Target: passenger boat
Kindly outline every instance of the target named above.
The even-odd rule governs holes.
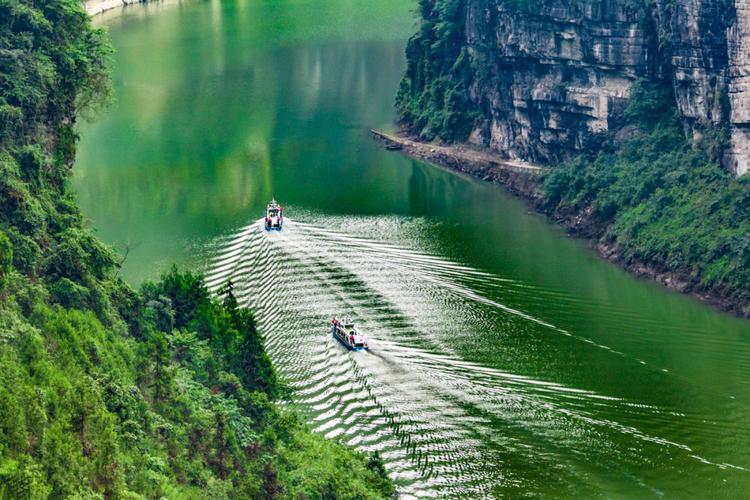
[[[273,198],[266,208],[265,221],[265,229],[268,231],[274,230],[281,231],[283,224],[283,207],[278,204]]]
[[[333,318],[332,336],[350,350],[369,350],[368,342],[366,337],[356,329],[355,325],[351,318],[343,318],[340,320]]]

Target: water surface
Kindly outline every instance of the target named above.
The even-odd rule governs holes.
[[[403,495],[644,497],[743,496],[750,486],[750,361],[748,324],[633,277],[603,261],[496,187],[431,167],[382,149],[368,137],[368,128],[393,126],[392,102],[404,64],[404,43],[415,27],[410,3],[399,0],[247,0],[133,7],[103,16],[118,50],[115,60],[116,107],[93,123],[84,125],[74,183],[83,210],[104,240],[129,251],[123,272],[133,284],[157,276],[173,262],[205,270],[212,288],[232,279],[244,303],[256,311],[270,353],[283,376],[297,389],[296,400],[317,431],[366,450],[381,450]],[[371,353],[348,353],[331,339],[328,329],[333,314],[352,314],[373,339]],[[290,220],[283,232],[266,234],[257,222],[272,195],[283,203]]]

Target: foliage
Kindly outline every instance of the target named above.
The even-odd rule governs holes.
[[[0,292],[3,288],[12,268],[13,254],[12,244],[8,238],[4,233],[0,232]]]
[[[477,115],[469,95],[469,88],[474,72],[472,59],[464,44],[465,0],[420,0],[419,4],[422,21],[419,32],[410,39],[406,47],[407,68],[396,99],[396,105],[402,122],[419,134],[424,139],[431,140],[438,138],[448,142],[465,140],[471,131]]]
[[[665,115],[669,115],[674,113],[672,87],[659,82],[651,82],[647,80],[641,79],[632,86],[630,100],[626,109],[623,115],[632,122],[648,128],[652,127],[663,120]]]
[[[223,368],[237,376],[247,390],[264,392],[273,399],[283,392],[269,358],[265,351],[262,339],[257,329],[251,311],[239,308],[231,290],[226,292],[223,305],[211,299],[205,287],[202,277],[189,272],[180,273],[174,266],[171,271],[163,276],[161,282],[156,284],[148,283],[143,286],[143,296],[147,302],[146,309],[147,316],[155,318],[157,324],[170,325],[164,330],[179,329],[187,329],[197,333],[199,339],[208,341],[213,348],[223,353],[228,363]]]
[[[641,124],[642,133],[615,153],[601,153],[592,162],[584,158],[555,170],[545,180],[546,196],[551,209],[581,212],[590,209],[597,222],[604,230],[603,237],[621,247],[625,259],[650,264],[658,268],[688,275],[699,288],[719,290],[742,299],[750,298],[750,182],[747,177],[735,179],[715,161],[726,137],[724,129],[709,131],[694,144],[687,140],[666,92],[653,87],[646,88],[639,86],[627,113]]]
[[[213,329],[201,332],[186,328],[160,332],[153,321],[145,320],[146,337],[141,341],[103,325],[93,312],[38,303],[27,318],[11,301],[1,310],[0,331],[8,333],[0,341],[0,361],[4,368],[0,386],[0,403],[5,410],[0,416],[0,490],[11,496],[33,491],[40,497],[100,496],[120,497],[134,491],[145,496],[204,496],[197,491],[220,489],[224,495],[259,498],[311,496],[337,498],[391,497],[394,491],[378,456],[370,459],[310,432],[294,415],[272,404],[280,387],[249,312],[233,310],[209,297],[200,277],[172,270],[159,283],[144,285],[144,291],[171,292],[166,308],[178,297],[206,297],[193,310],[185,309],[197,325],[209,323]],[[258,350],[253,356],[241,355],[248,343]],[[341,474],[342,467],[352,474]],[[228,336],[237,339],[227,344]]]
[[[289,411],[275,404],[286,392],[271,364],[251,312],[240,308],[229,287],[222,303],[208,292],[201,276],[173,269],[157,283],[147,283],[137,292],[117,278],[117,258],[88,231],[66,184],[75,153],[76,136],[73,126],[79,112],[93,109],[108,96],[108,45],[103,32],[92,28],[79,0],[0,0],[0,367],[0,498],[178,498],[231,497],[370,498],[392,496],[393,488],[380,462],[315,435]],[[354,474],[344,480],[342,468]]]

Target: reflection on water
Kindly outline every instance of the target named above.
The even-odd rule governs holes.
[[[83,126],[75,185],[84,211],[107,242],[134,245],[123,274],[134,283],[158,274],[173,262],[205,269],[213,288],[232,278],[246,303],[256,309],[270,354],[286,379],[298,389],[296,398],[316,430],[364,449],[381,449],[404,495],[517,496],[527,493],[554,496],[743,496],[750,486],[750,378],[749,325],[649,283],[641,282],[601,260],[498,189],[384,151],[367,136],[369,127],[386,127],[393,122],[392,102],[404,64],[403,47],[414,26],[410,5],[399,0],[251,0],[224,2],[215,1],[132,7],[106,18],[117,50],[115,81],[117,107],[97,122]],[[373,339],[371,353],[348,353],[332,340],[327,330],[332,316],[349,313]],[[293,220],[279,233],[266,234],[255,222],[273,195]]]
[[[135,282],[154,275],[174,261],[191,261],[194,246],[233,228],[252,210],[259,214],[265,201],[273,195],[300,203],[330,197],[330,189],[345,188],[355,201],[359,195],[352,182],[352,169],[372,171],[380,159],[392,167],[396,162],[367,143],[373,154],[362,154],[368,128],[393,122],[391,103],[403,64],[403,41],[412,24],[409,8],[396,1],[383,1],[363,11],[391,24],[378,31],[367,18],[357,14],[359,2],[340,0],[333,2],[243,2],[231,5],[211,4],[161,7],[155,15],[140,18],[141,9],[129,8],[112,22],[110,30],[116,46],[115,109],[94,124],[83,126],[75,184],[83,211],[91,215],[104,240],[137,246],[126,263],[126,275]],[[310,9],[326,17],[316,22],[305,15]],[[372,186],[387,196],[391,186]],[[370,107],[369,102],[390,104]]]

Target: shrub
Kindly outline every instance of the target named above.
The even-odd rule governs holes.
[[[0,291],[4,288],[7,279],[11,271],[13,262],[13,250],[11,242],[7,236],[2,232],[0,232]]]
[[[67,308],[73,308],[82,309],[87,306],[89,299],[89,289],[76,283],[67,278],[61,278],[61,279],[49,285],[48,287],[53,301]]]
[[[750,178],[734,179],[715,159],[727,132],[720,130],[710,132],[694,145],[686,139],[673,108],[665,108],[663,102],[668,92],[643,83],[635,92],[628,115],[633,119],[643,120],[644,134],[628,142],[616,153],[601,153],[592,161],[583,158],[554,170],[545,178],[545,193],[549,209],[582,211],[590,207],[599,224],[605,229],[601,237],[619,245],[626,260],[643,262],[658,268],[691,276],[699,287],[720,289],[742,299],[750,298]]]

